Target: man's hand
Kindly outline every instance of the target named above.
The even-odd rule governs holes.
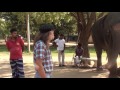
[[[53,41],[53,46],[58,47],[58,45],[54,42]]]

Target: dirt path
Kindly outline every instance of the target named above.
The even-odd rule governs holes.
[[[54,63],[54,64],[53,78],[106,78],[108,74],[108,72],[109,71],[105,70],[102,72],[98,72],[94,69],[96,68],[89,69],[86,69],[74,68],[70,65],[72,65],[71,58],[72,57],[68,57],[66,60],[66,67],[58,67],[57,62],[57,57],[53,57]],[[9,56],[8,55],[4,55],[4,58],[2,57],[3,55],[0,55],[0,78],[11,78],[11,69],[9,63],[9,59],[8,61]],[[33,64],[32,55],[30,56],[24,56],[24,64],[25,78],[34,78],[34,73],[35,73]]]
[[[53,77],[54,78],[106,78],[108,74],[107,70],[105,70],[102,72],[98,72],[94,69],[86,69],[74,68],[70,66],[62,67],[54,66]],[[11,71],[9,63],[0,63],[0,78],[11,78]],[[34,73],[35,73],[34,69],[33,64],[29,63],[24,63],[25,78],[34,78]]]

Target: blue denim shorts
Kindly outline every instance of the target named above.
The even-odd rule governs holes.
[[[52,78],[52,74],[51,73],[47,73],[46,71],[46,77],[48,78]],[[36,72],[34,78],[41,78],[38,72]]]

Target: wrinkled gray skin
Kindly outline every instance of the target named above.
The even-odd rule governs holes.
[[[102,52],[102,50],[105,50],[107,54],[108,59],[108,63],[109,67],[108,66],[109,73],[110,71],[109,77],[117,77],[117,62],[116,62],[118,55],[120,52],[120,12],[112,12],[110,13],[96,22],[92,27],[91,30],[92,28],[92,34],[94,45],[96,50],[97,58],[98,59],[97,62],[97,70],[102,70],[101,66],[102,66],[101,58]]]

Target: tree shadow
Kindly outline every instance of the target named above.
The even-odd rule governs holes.
[[[54,66],[54,70],[52,74],[53,74],[53,78],[107,78],[108,72],[106,69],[104,72],[99,72],[95,71],[94,67],[93,69],[88,69],[74,68],[69,65],[68,65],[64,67],[62,67]],[[13,77],[11,75],[11,68],[9,62],[10,61],[4,61],[0,63],[0,78],[9,78]],[[24,66],[25,78],[34,78],[35,71],[33,63],[24,63]]]
[[[10,78],[11,76],[11,72],[10,68],[11,68],[9,64],[7,63],[0,63],[0,78]]]
[[[12,78],[11,66],[10,65],[7,61],[6,63],[4,62],[2,63],[0,63],[0,78]],[[24,63],[24,68],[25,78],[34,78],[34,74],[35,72],[34,68],[32,64]]]
[[[75,67],[76,68],[70,67],[72,66],[60,67],[56,66],[54,67],[53,78],[107,78],[109,73],[108,70],[98,71],[97,72],[95,68],[87,69],[83,69]]]
[[[33,64],[34,63],[24,63],[24,68],[25,74],[25,78],[34,78],[35,70]]]

